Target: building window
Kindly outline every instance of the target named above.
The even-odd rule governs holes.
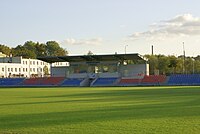
[[[23,64],[25,64],[25,61],[23,61]]]
[[[25,68],[23,68],[23,72],[25,72]]]
[[[38,66],[38,62],[37,60],[37,64]]]
[[[15,68],[15,72],[17,72],[17,68]]]
[[[19,72],[21,72],[21,68],[19,68]]]
[[[11,68],[11,72],[13,72],[13,68]]]
[[[30,72],[32,72],[32,68],[30,68]]]
[[[26,72],[28,72],[28,69],[26,67]]]
[[[2,72],[4,72],[4,68],[2,68]]]
[[[35,61],[33,61],[33,65],[35,65]]]
[[[33,72],[35,72],[35,68],[33,68]]]
[[[27,62],[26,60],[26,64],[27,66]]]
[[[32,61],[30,61],[30,65],[32,65]]]
[[[8,68],[8,71],[10,71],[10,68]]]

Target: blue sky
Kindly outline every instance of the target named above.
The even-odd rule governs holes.
[[[200,1],[196,0],[148,0],[78,0],[0,0],[0,44],[5,44],[11,47],[14,47],[29,40],[43,42],[51,40],[55,40],[59,42],[63,48],[66,48],[70,54],[86,54],[90,49],[94,54],[124,53],[125,45],[127,45],[127,53],[134,53],[147,54],[151,52],[151,45],[154,45],[155,50],[155,54],[178,55],[182,54],[182,42],[185,42],[186,55],[200,55],[200,7],[199,9]]]

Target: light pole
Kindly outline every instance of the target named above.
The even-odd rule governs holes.
[[[183,44],[183,73],[184,75],[186,71],[185,64],[185,50],[184,41]]]
[[[126,53],[126,49],[128,45],[125,45],[125,55]]]

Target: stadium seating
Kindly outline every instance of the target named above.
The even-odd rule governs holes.
[[[45,78],[28,78],[30,79],[25,79],[23,83],[21,84],[24,85],[40,85],[41,83]]]
[[[200,74],[174,74],[176,75],[171,75],[168,82],[169,85],[200,85]]]
[[[79,78],[66,78],[61,84],[61,86],[80,86],[80,84],[84,79],[83,78],[77,79]]]
[[[166,76],[164,75],[147,75],[142,78],[140,79],[122,78],[120,81],[119,84],[121,86],[127,86],[142,85],[158,85],[163,84],[166,80]]]
[[[95,80],[92,84],[92,86],[114,86],[114,85],[117,81],[118,78],[99,78]]]
[[[123,78],[119,81],[119,85],[122,86],[128,86],[135,85],[139,85],[141,81],[141,79],[135,79],[127,78]]]
[[[18,85],[24,81],[24,78],[0,78],[0,86],[13,86]]]
[[[64,79],[64,77],[44,77],[42,78],[31,78],[24,80],[23,84],[21,85],[28,85],[26,86],[31,85],[38,85],[39,87],[39,85],[43,86],[47,85],[46,86],[54,85],[55,86],[60,84]]]
[[[44,78],[40,83],[42,85],[59,85],[60,83],[64,81],[64,77],[46,77],[48,78]]]
[[[166,76],[164,75],[148,75],[144,76],[144,77],[141,82],[141,84],[146,85],[158,85],[164,83],[166,80]]]
[[[200,74],[177,74],[169,76],[168,81],[166,76],[164,75],[150,75],[145,76],[142,78],[129,78],[124,77],[120,79],[115,77],[110,77],[98,78],[91,82],[86,79],[82,78],[71,78],[57,77],[53,77],[33,78],[26,78],[28,79],[22,78],[0,78],[0,86],[129,86],[148,85],[166,85],[164,84],[171,85],[200,85]],[[85,80],[86,84],[83,84]]]

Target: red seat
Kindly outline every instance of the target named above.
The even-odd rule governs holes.
[[[166,76],[164,75],[148,75],[150,76],[146,75],[142,80],[141,83],[161,83],[165,82],[166,78]]]
[[[61,83],[64,79],[64,77],[48,77],[42,81],[41,84],[44,85],[57,85]]]
[[[42,78],[31,78],[24,80],[23,84],[26,85],[57,85],[61,83],[64,79],[64,77],[44,77]]]
[[[135,84],[140,83],[141,79],[132,79],[128,78],[130,79],[121,79],[119,83],[122,84]]]

